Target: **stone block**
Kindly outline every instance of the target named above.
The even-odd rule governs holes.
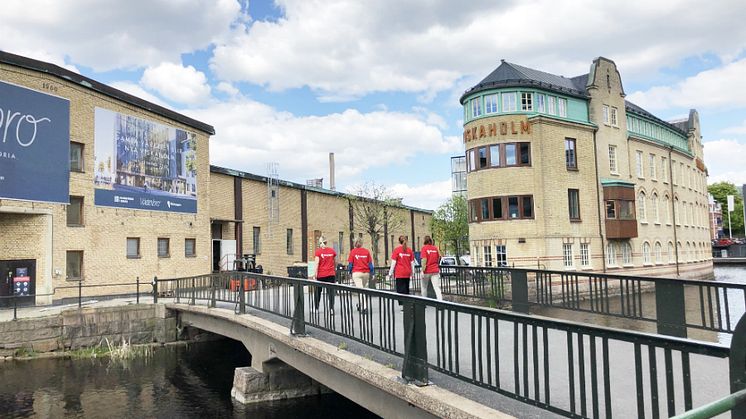
[[[173,342],[177,340],[177,319],[173,317],[168,318],[156,319],[156,325],[154,335],[156,341],[163,343]]]
[[[58,339],[44,339],[46,340],[35,341],[31,343],[31,347],[34,352],[51,352],[60,349],[60,343]]]

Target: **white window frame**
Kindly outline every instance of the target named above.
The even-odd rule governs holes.
[[[547,113],[551,115],[556,115],[556,111],[555,102],[556,97],[554,96],[547,96]]]
[[[628,266],[633,265],[633,256],[632,247],[630,243],[629,242],[625,242],[621,244],[622,250],[622,260],[623,266]]]
[[[613,145],[609,145],[608,147],[609,165],[610,173],[613,174],[619,174],[618,170],[617,153],[617,146]]]
[[[610,118],[610,122],[612,127],[618,127],[618,111],[616,107],[611,107]]]
[[[657,179],[656,168],[656,157],[653,153],[649,154],[648,165],[650,179],[655,180]]]
[[[607,105],[603,105],[603,111],[602,109],[603,119],[603,123],[607,125],[611,124],[610,123],[609,114],[609,106]]]
[[[640,191],[637,198],[638,220],[641,223],[647,223],[646,212],[646,196],[644,191]]]
[[[502,103],[502,112],[513,112],[517,111],[517,96],[516,92],[510,92],[506,93],[501,93]]]
[[[636,154],[636,169],[637,177],[640,178],[644,178],[644,173],[643,156],[643,152],[637,149]]]
[[[659,201],[657,193],[654,192],[651,197],[651,209],[653,213],[653,217],[652,217],[655,224],[660,224],[659,207]]]
[[[656,265],[664,264],[663,263],[662,250],[662,246],[660,242],[656,242],[655,245],[654,249],[655,255],[655,261]]]
[[[568,102],[566,98],[562,98],[558,97],[557,108],[559,117],[567,117],[567,110]]]
[[[484,264],[485,267],[493,267],[492,250],[491,244],[486,246],[483,246],[483,250]]]
[[[665,157],[661,157],[661,170],[662,168],[661,174],[661,178],[664,183],[668,183],[668,171],[666,166],[667,164],[667,158]]]
[[[543,113],[547,112],[546,111],[545,94],[536,94],[537,110],[537,112]]]
[[[485,114],[490,114],[499,112],[498,103],[498,94],[492,94],[484,96],[485,108]]]
[[[668,243],[668,264],[675,263],[675,249],[673,244],[670,240]]]
[[[608,242],[606,248],[606,257],[607,265],[610,266],[618,266],[617,262],[616,251],[616,247],[614,243],[610,242]]]
[[[573,243],[563,243],[563,266],[567,269],[575,269],[574,263],[573,250]]]
[[[642,243],[643,263],[645,265],[650,265],[652,264],[651,259],[651,248],[650,243],[646,241]]]
[[[481,116],[482,114],[482,103],[481,105],[482,98],[480,95],[479,97],[471,99],[471,106],[472,118],[476,118]]]
[[[521,110],[524,111],[532,111],[534,110],[533,103],[533,93],[531,92],[521,92]]]
[[[581,243],[580,246],[580,252],[581,266],[585,268],[586,267],[590,267],[590,254],[589,243]]]
[[[502,267],[507,266],[507,254],[506,245],[495,245],[495,262],[497,267]]]

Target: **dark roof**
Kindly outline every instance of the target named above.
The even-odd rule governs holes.
[[[681,122],[684,124],[683,127],[678,124],[674,124],[663,120],[655,116],[649,112],[629,101],[625,99],[625,109],[627,113],[631,113],[639,115],[644,117],[669,128],[687,137],[688,131],[688,121]]]
[[[196,120],[156,104],[152,103],[71,71],[53,64],[17,55],[2,51],[0,51],[0,62],[22,68],[49,74],[56,77],[100,93],[110,97],[183,124],[214,136],[215,132],[213,126]]]
[[[278,185],[296,189],[304,190],[341,197],[357,197],[356,195],[325,189],[284,180],[279,180]],[[210,165],[210,172],[233,176],[265,183],[267,183],[268,177],[213,165]],[[433,210],[424,209],[401,204],[400,207],[405,209],[432,214]]]
[[[462,96],[460,100],[463,105],[466,96],[479,91],[499,87],[536,87],[554,91],[567,95],[585,98],[589,97],[586,91],[585,85],[587,81],[588,75],[583,75],[572,78],[568,78],[525,67],[515,64],[507,62],[503,60],[497,68],[476,85],[466,91]]]

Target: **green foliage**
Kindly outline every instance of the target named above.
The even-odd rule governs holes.
[[[727,196],[734,195],[735,205],[734,210],[730,213],[731,223],[731,229],[734,234],[744,231],[744,221],[743,217],[744,205],[741,193],[737,187],[732,182],[718,182],[708,186],[708,190],[709,194],[713,195],[714,199],[722,205],[723,217],[723,228],[726,234],[728,233],[728,219]]]
[[[346,343],[344,342],[340,342],[338,345],[338,349],[341,350],[347,350],[348,347]]]
[[[443,244],[445,253],[452,253],[459,256],[465,252],[468,248],[468,236],[467,203],[465,198],[461,196],[453,196],[438,208],[434,213],[430,222],[430,227],[435,241]]]

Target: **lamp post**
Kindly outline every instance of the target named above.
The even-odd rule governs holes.
[[[729,231],[729,238],[732,239],[731,218],[731,213],[735,207],[734,202],[734,195],[727,195],[727,204]]]

